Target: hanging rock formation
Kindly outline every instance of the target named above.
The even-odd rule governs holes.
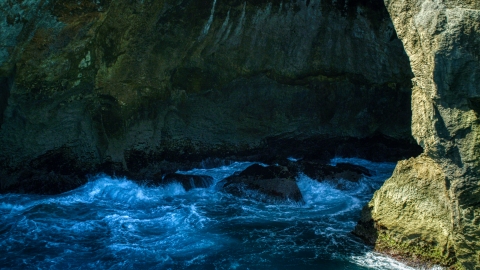
[[[425,152],[419,157],[399,162],[393,175],[375,195],[364,211],[355,232],[375,244],[378,250],[446,265],[452,265],[461,269],[480,269],[480,71],[480,2],[473,0],[458,1],[442,0],[386,0],[385,2],[399,37],[403,41],[414,75],[412,101],[412,133]]]
[[[243,156],[299,149],[321,154],[326,151],[332,156],[344,142],[352,141],[357,145],[372,138],[388,138],[394,145],[398,142],[412,143],[410,123],[411,72],[409,62],[381,0],[355,1],[261,1],[215,0],[211,1],[179,0],[144,1],[72,0],[19,1],[7,0],[0,3],[0,175],[2,191],[48,193],[49,186],[56,187],[54,193],[62,191],[62,184],[73,178],[74,184],[64,186],[64,191],[82,183],[85,175],[100,172],[127,176],[133,179],[148,179],[161,172],[172,172],[191,161],[199,161],[207,157]],[[349,147],[344,146],[341,153],[349,155]],[[406,151],[405,158],[413,153]]]

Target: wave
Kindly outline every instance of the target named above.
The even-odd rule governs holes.
[[[187,191],[179,184],[175,183],[160,187],[145,186],[123,178],[114,178],[104,175],[93,177],[86,185],[66,193],[54,196],[23,195],[9,194],[0,195],[0,251],[3,255],[0,259],[0,268],[20,269],[29,267],[57,269],[72,268],[107,268],[114,269],[133,268],[160,269],[172,268],[179,269],[256,269],[260,268],[295,269],[300,266],[304,269],[336,269],[340,268],[359,269],[411,269],[390,258],[377,254],[350,234],[358,219],[361,207],[370,199],[373,193],[393,171],[394,163],[376,163],[358,159],[337,159],[332,160],[332,164],[346,162],[363,166],[374,172],[373,177],[366,177],[341,189],[328,182],[318,182],[300,173],[296,181],[305,200],[304,204],[291,202],[274,204],[236,197],[219,191],[213,186],[209,188],[197,188]],[[213,176],[215,183],[254,164],[250,162],[236,162],[214,168],[201,168],[177,173]]]

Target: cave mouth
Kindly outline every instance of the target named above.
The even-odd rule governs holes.
[[[169,7],[168,11],[157,7],[155,3],[143,3],[132,16],[120,16],[127,10],[122,4],[103,11],[106,19],[95,30],[97,34],[88,38],[90,46],[78,52],[79,64],[64,74],[58,69],[53,82],[48,80],[44,70],[31,65],[46,62],[55,55],[62,59],[70,49],[68,39],[50,46],[44,46],[45,54],[37,54],[34,62],[20,58],[13,75],[17,94],[9,95],[10,79],[1,79],[0,106],[3,118],[0,133],[0,173],[6,177],[1,186],[2,192],[53,193],[64,192],[86,182],[87,176],[101,172],[140,181],[153,175],[191,168],[209,160],[242,160],[272,163],[283,161],[290,156],[327,161],[335,157],[358,157],[376,161],[394,161],[418,155],[422,151],[411,136],[411,80],[413,76],[408,58],[382,0],[359,0],[355,1],[298,1],[284,4],[280,1],[214,1],[209,5],[188,1]],[[27,52],[38,47],[38,38],[18,42]],[[87,31],[92,24],[65,29],[72,38],[77,31]],[[33,35],[45,34],[41,27]],[[55,41],[60,35],[45,40]],[[158,18],[147,22],[142,18]],[[5,116],[6,109],[14,113]],[[93,6],[83,12],[92,12]],[[130,25],[126,29],[117,25]]]

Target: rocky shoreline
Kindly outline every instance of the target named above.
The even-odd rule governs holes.
[[[337,1],[303,0],[296,1],[178,0],[144,1],[69,1],[47,0],[43,1],[4,1],[0,3],[0,186],[0,192],[56,194],[77,188],[86,182],[89,176],[102,172],[112,176],[124,176],[134,180],[163,181],[165,175],[223,160],[242,160],[289,167],[286,157],[302,158],[304,170],[330,177],[355,177],[345,167],[341,171],[324,166],[334,156],[357,157],[380,161],[400,161],[393,175],[365,207],[355,233],[374,245],[377,251],[460,269],[480,269],[480,129],[479,125],[480,103],[480,2],[472,0],[381,0]],[[180,180],[189,188],[208,184],[208,179],[186,179]],[[256,176],[231,181],[237,185],[255,186]]]

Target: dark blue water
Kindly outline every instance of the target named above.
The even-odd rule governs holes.
[[[206,189],[194,189],[187,192],[178,184],[155,188],[142,186],[126,179],[114,179],[103,176],[94,177],[84,187],[56,196],[20,195],[12,194],[0,195],[0,268],[5,269],[238,269],[410,269],[405,265],[374,252],[350,234],[358,220],[362,206],[370,200],[374,192],[391,174],[394,168],[393,163],[375,163],[357,159],[333,159],[332,163],[342,161],[364,166],[375,172],[374,176],[365,178],[357,183],[346,183],[346,190],[338,190],[332,184],[316,182],[303,175],[298,176],[298,183],[306,204],[293,203],[272,204],[234,197],[213,187]],[[213,176],[217,182],[237,171],[245,168],[252,163],[235,163],[230,165],[212,169],[195,169],[187,173]]]

